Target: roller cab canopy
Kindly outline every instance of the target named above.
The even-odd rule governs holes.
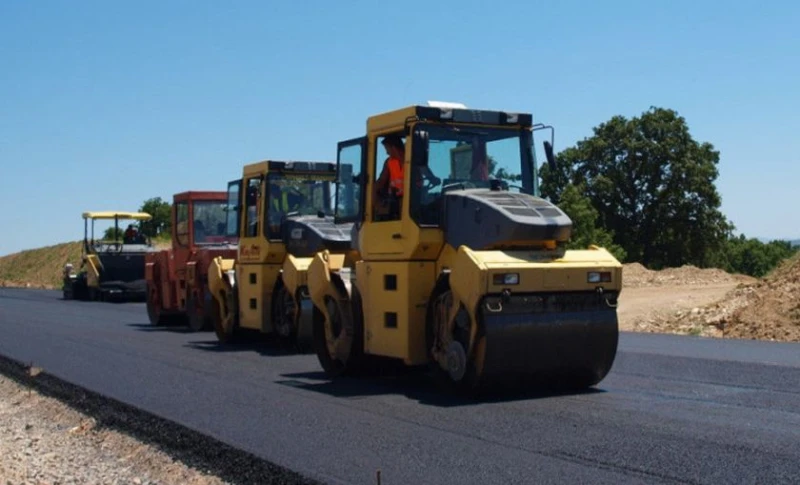
[[[84,219],[128,219],[144,221],[152,219],[150,214],[142,212],[130,212],[108,211],[89,211],[82,214]]]

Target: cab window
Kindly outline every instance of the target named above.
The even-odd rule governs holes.
[[[424,226],[440,226],[443,213],[443,196],[446,192],[490,187],[490,180],[495,180],[514,193],[522,190],[522,168],[527,159],[521,151],[521,132],[507,129],[483,129],[474,131],[452,127],[428,127],[427,154],[427,165],[414,163],[412,171],[412,180],[418,181],[411,187],[411,216],[418,224]]]
[[[252,178],[247,181],[245,210],[246,214],[245,227],[245,237],[257,237],[259,233],[259,229],[258,206],[261,199],[261,178]]]
[[[189,214],[187,202],[179,202],[175,204],[176,230],[176,239],[181,246],[187,246],[189,241],[188,214]]]
[[[240,216],[241,216],[240,194],[241,186],[241,181],[237,180],[229,183],[228,189],[226,213],[226,236],[230,238],[239,238],[239,229],[241,222]]]

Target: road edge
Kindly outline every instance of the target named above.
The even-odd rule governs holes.
[[[234,484],[320,485],[321,483],[282,466],[275,464],[192,429],[130,405],[68,382],[33,366],[0,354],[0,374],[45,396],[52,398],[77,411],[95,419],[98,427],[104,427],[124,433],[165,453],[175,460]]]

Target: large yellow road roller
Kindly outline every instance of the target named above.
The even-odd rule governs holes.
[[[615,358],[618,340],[617,300],[622,286],[622,265],[606,249],[594,246],[579,250],[565,250],[573,226],[569,217],[553,204],[540,197],[533,134],[550,131],[544,149],[548,163],[553,164],[553,127],[533,123],[532,114],[472,109],[452,103],[432,103],[399,109],[367,118],[366,136],[339,143],[335,221],[353,225],[353,257],[321,250],[308,268],[308,287],[314,307],[313,342],[320,363],[329,377],[352,374],[374,356],[400,360],[409,366],[431,365],[443,379],[459,388],[474,389],[510,380],[525,387],[543,381],[578,389],[595,385],[607,375]]]

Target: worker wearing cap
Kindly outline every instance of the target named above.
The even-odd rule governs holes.
[[[376,191],[382,191],[386,193],[393,193],[399,197],[403,195],[403,166],[405,155],[405,148],[402,139],[396,135],[389,135],[384,138],[382,142],[388,156],[386,160],[381,174],[379,178],[376,182]]]
[[[396,207],[390,209],[390,216],[394,219],[399,218],[402,197],[404,193],[404,171],[405,147],[401,136],[392,134],[385,137],[382,142],[388,156],[379,177],[375,183],[373,197],[376,202],[375,207],[391,200],[390,197],[395,197],[397,201]],[[422,170],[422,174],[436,185],[441,182],[439,178],[432,174],[426,165]],[[417,183],[421,186],[422,180]]]
[[[400,136],[396,135],[388,135],[381,141],[384,147],[388,156],[384,163],[383,168],[379,177],[375,182],[373,195],[374,203],[377,213],[377,207],[388,204],[394,198],[397,202],[389,211],[392,219],[399,219],[400,201],[404,193],[403,166],[405,158],[405,149],[404,144]]]

